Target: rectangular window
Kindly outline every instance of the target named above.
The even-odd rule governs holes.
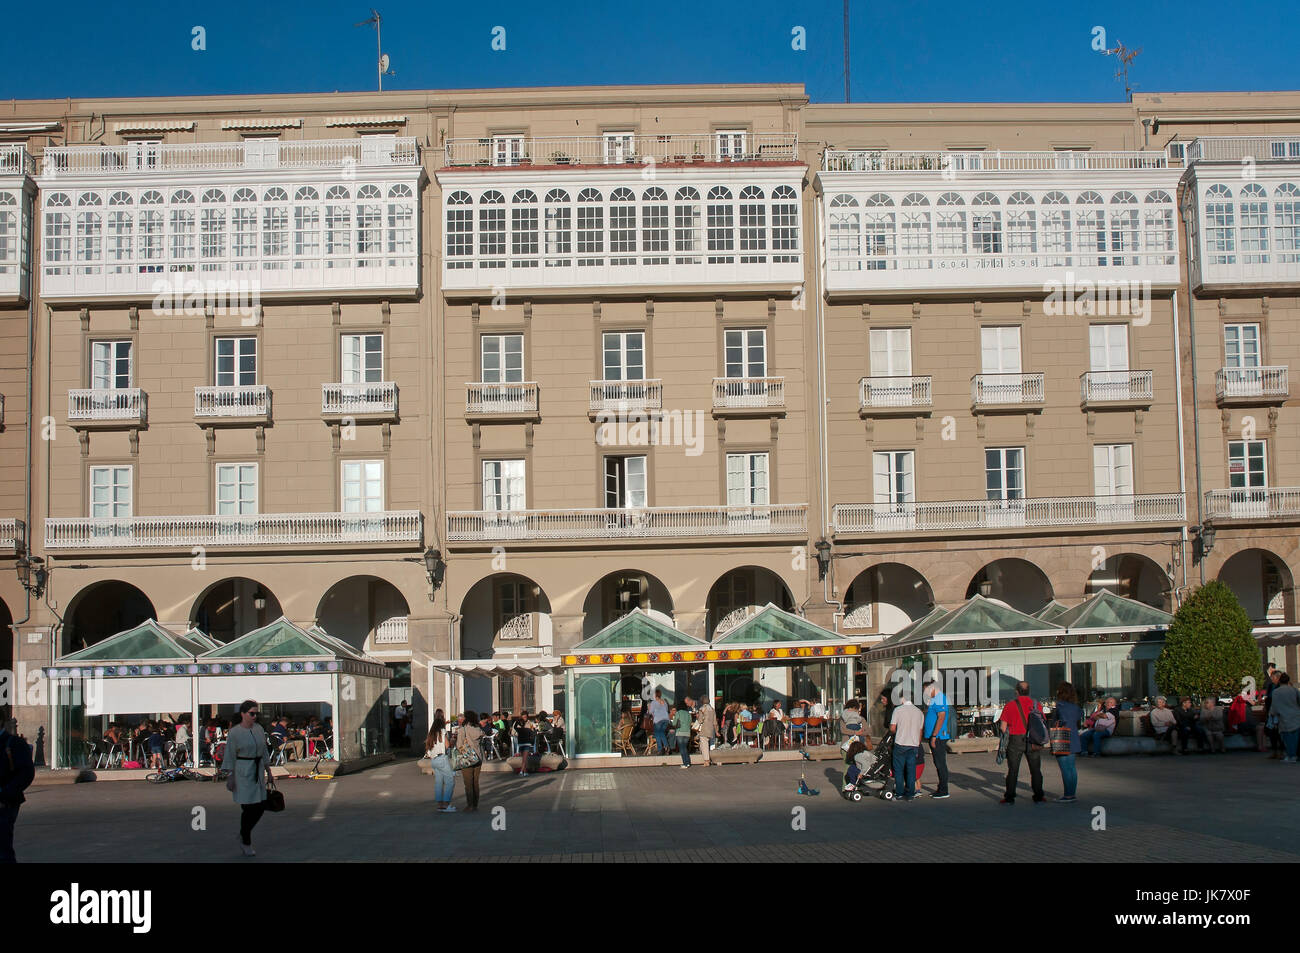
[[[378,383],[383,381],[383,334],[349,334],[341,336],[341,352],[342,384]]]
[[[603,337],[603,379],[607,381],[645,381],[645,333],[641,331],[630,332],[604,332]]]
[[[384,461],[343,461],[341,465],[341,500],[344,513],[363,513],[382,512],[384,508]]]
[[[100,341],[92,343],[92,369],[91,388],[99,390],[115,390],[131,388],[133,376],[132,353],[132,342],[128,340]]]
[[[989,500],[1000,501],[1015,501],[1024,499],[1024,448],[991,448],[985,450],[986,462],[986,495]]]
[[[698,254],[701,249],[701,209],[697,193],[691,187],[678,190],[673,208],[674,220],[674,249],[677,253],[675,264],[701,264],[701,259]]]
[[[747,158],[747,132],[743,130],[717,130],[715,134],[717,161],[737,161]]]
[[[642,250],[645,255],[644,264],[653,265],[668,263],[667,253],[669,249],[669,219],[666,195],[660,190],[648,190],[643,198],[642,211]]]
[[[519,511],[526,509],[526,499],[525,460],[521,459],[483,460],[483,510],[492,512]]]
[[[214,382],[219,387],[251,386],[257,383],[257,339],[250,337],[227,337],[215,339],[215,359]]]
[[[630,509],[638,509],[647,507],[647,459],[644,455],[623,457],[605,456],[605,507],[613,509],[625,508]]]
[[[981,327],[981,369],[982,377],[980,399],[986,403],[1021,403],[1023,399],[1020,328],[1015,326],[1005,327]]]
[[[516,166],[523,155],[523,137],[519,135],[499,135],[493,137],[493,165],[500,166]]]
[[[909,504],[915,502],[914,485],[914,451],[878,451],[873,453],[873,483],[874,501],[878,506],[883,505],[893,507],[902,504]]]
[[[719,190],[715,189],[710,192],[707,210],[707,238],[709,255],[708,262],[712,264],[731,263],[735,260],[730,253],[735,249],[734,210],[729,191],[724,189]]]
[[[1226,324],[1224,328],[1225,368],[1236,369],[1252,369],[1261,367],[1260,324]]]
[[[510,334],[508,335],[482,335],[481,340],[481,355],[482,383],[518,383],[523,381],[523,334]]]
[[[728,454],[726,459],[727,499],[727,506],[740,506],[767,505],[769,501],[769,453],[748,453]]]
[[[254,463],[236,463],[216,465],[216,514],[220,516],[253,515],[258,513],[258,465]]]
[[[724,331],[725,371],[724,376],[730,378],[763,378],[767,376],[766,337],[766,330],[762,328],[747,328],[745,329],[728,329]]]
[[[90,473],[90,517],[95,518],[128,518],[132,516],[132,486],[133,468],[129,466],[113,466],[109,467],[92,467]]]
[[[627,131],[605,132],[603,136],[604,146],[604,160],[606,164],[622,164],[633,161],[635,157],[632,132]]]
[[[1134,490],[1131,444],[1094,445],[1094,489],[1096,497],[1132,496]]]
[[[1253,490],[1266,489],[1268,485],[1267,474],[1266,445],[1265,441],[1229,441],[1229,488],[1235,490],[1240,489]]]
[[[890,328],[888,329],[871,329],[869,334],[870,344],[870,376],[874,378],[889,377],[907,377],[912,375],[912,367],[910,347],[910,328]]]

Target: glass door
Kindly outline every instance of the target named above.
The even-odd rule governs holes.
[[[570,712],[569,726],[574,756],[593,755],[607,755],[613,752],[613,735],[618,723],[618,690],[621,676],[616,668],[611,670],[569,672]]]

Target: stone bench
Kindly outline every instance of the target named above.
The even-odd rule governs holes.
[[[1103,740],[1101,747],[1102,755],[1109,756],[1136,754],[1163,754],[1172,751],[1169,743],[1151,736],[1112,736]],[[1224,751],[1243,750],[1256,750],[1255,738],[1237,734],[1225,735],[1224,744]],[[1189,741],[1189,751],[1196,751],[1196,742],[1194,738]]]

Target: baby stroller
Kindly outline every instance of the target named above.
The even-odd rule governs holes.
[[[874,755],[874,760],[865,771],[859,774],[852,789],[849,788],[847,771],[845,782],[841,789],[841,794],[846,800],[861,801],[864,794],[870,794],[885,800],[891,800],[895,797],[892,767],[894,740],[893,735],[885,735],[869,754]],[[917,781],[918,787],[924,768],[923,763],[917,763]]]

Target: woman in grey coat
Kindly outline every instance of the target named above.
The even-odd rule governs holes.
[[[256,856],[251,843],[251,832],[266,810],[267,788],[271,773],[265,732],[257,722],[258,706],[257,701],[247,700],[240,704],[241,723],[230,729],[227,736],[222,768],[229,772],[227,787],[233,794],[235,803],[241,805],[240,845],[244,856]]]
[[[1278,727],[1284,746],[1286,763],[1296,764],[1300,742],[1300,696],[1287,673],[1282,673],[1273,691],[1269,712],[1278,719]]]

